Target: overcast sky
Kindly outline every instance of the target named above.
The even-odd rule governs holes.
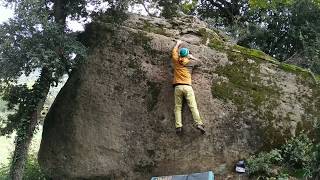
[[[8,21],[9,18],[13,16],[14,13],[12,9],[4,7],[2,4],[3,4],[3,0],[0,0],[0,24],[6,21]],[[71,21],[70,19],[67,19],[67,25],[70,30],[75,31],[83,31],[84,29],[84,22]],[[137,5],[135,6],[130,8],[129,11],[145,15],[147,14],[143,8],[141,6]],[[108,5],[106,4],[108,3],[103,3],[97,8],[102,9],[106,9]],[[95,6],[89,5],[87,7],[88,12],[93,11],[94,7]]]
[[[12,9],[4,7],[2,4],[3,2],[4,1],[0,0],[0,24],[6,21],[7,21],[11,16],[12,18],[14,13]],[[68,24],[68,28],[69,28],[74,31],[82,31],[83,29],[83,25],[81,23],[74,21],[69,21]]]
[[[6,21],[11,17],[13,16],[13,10],[12,10],[8,8],[6,8],[1,5],[2,3],[2,1],[0,0],[0,23],[2,23]]]

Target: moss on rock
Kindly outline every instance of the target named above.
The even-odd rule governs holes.
[[[148,174],[146,173],[151,173],[152,171],[156,166],[154,162],[141,160],[135,165],[134,170],[135,172],[139,173]]]
[[[142,68],[141,66],[141,62],[136,59],[136,57],[131,57],[129,60],[128,65],[127,63],[128,67],[128,68],[132,69],[132,73],[130,74],[129,72],[129,77],[132,82],[137,84],[141,82],[141,81],[145,79],[145,72]]]
[[[290,130],[288,129],[282,129],[273,125],[273,123],[269,123],[265,126],[261,126],[259,132],[260,132],[260,136],[263,140],[263,145],[260,149],[262,150],[260,151],[269,151],[275,148],[278,148],[286,142],[291,137]],[[275,118],[274,116],[273,118]]]
[[[225,100],[229,100],[233,102],[238,108],[238,110],[244,110],[244,108],[248,108],[258,109],[259,106],[263,105],[264,102],[273,98],[277,98],[279,95],[277,88],[263,85],[259,76],[260,70],[260,62],[257,61],[249,63],[247,58],[242,55],[237,54],[233,52],[229,52],[228,55],[230,61],[232,61],[232,64],[219,68],[214,72],[221,76],[225,77],[229,80],[227,81],[213,84],[212,91],[212,96]]]
[[[231,55],[232,61],[234,55],[230,52],[238,53],[242,55],[247,58],[251,58],[257,60],[264,60],[271,63],[276,65],[281,69],[287,72],[293,73],[298,75],[302,74],[303,76],[308,77],[312,76],[309,71],[309,70],[303,68],[292,64],[282,63],[277,60],[274,58],[261,51],[256,49],[252,49],[237,45],[235,45],[227,44],[221,36],[220,36],[215,32],[211,30],[205,29],[207,28],[201,28],[203,29],[199,29],[198,33],[202,38],[202,43],[213,49],[219,50],[219,51],[228,53],[228,55]],[[315,75],[315,79],[319,84],[320,82],[320,75]]]
[[[160,26],[156,26],[153,24],[147,21],[144,21],[144,23],[142,29],[144,31],[148,32],[162,35],[167,36],[169,35],[166,32],[165,28]]]
[[[246,48],[238,45],[234,45],[231,49],[231,51],[237,52],[251,58],[258,60],[264,60],[273,64],[277,65],[277,67],[287,72],[289,72],[297,75],[301,75],[305,78],[313,77],[309,70],[303,68],[292,64],[282,63],[278,61],[272,57],[259,50]]]
[[[232,48],[232,50],[238,50],[240,53],[245,55],[251,58],[267,59],[269,59],[268,55],[267,55],[263,52],[259,50],[246,48],[238,45],[234,45]]]
[[[217,33],[209,29],[203,28],[202,28],[198,30],[198,36],[199,34],[202,38],[202,44],[206,44],[207,45],[211,48],[218,50],[223,51],[226,49],[224,39],[220,37]]]
[[[220,81],[213,83],[212,92],[213,97],[215,97],[224,101],[231,101],[237,108],[236,115],[246,111],[255,111],[256,117],[261,120],[260,133],[261,131],[261,138],[264,139],[263,144],[263,149],[271,149],[280,145],[286,141],[291,134],[289,129],[282,129],[278,127],[275,122],[280,122],[284,120],[276,116],[271,111],[277,107],[281,94],[280,88],[274,85],[265,85],[262,80],[260,71],[261,65],[264,63],[262,58],[252,58],[252,52],[248,52],[244,54],[233,51],[228,51],[227,53],[230,64],[216,69],[215,73],[222,77]],[[261,54],[257,53],[254,57],[260,56]]]
[[[138,46],[141,46],[149,55],[154,56],[158,53],[158,51],[151,47],[151,42],[152,38],[148,36],[149,35],[145,32],[143,31],[139,31],[136,33],[131,33],[131,34],[133,37],[134,44]]]
[[[319,108],[320,110],[320,88],[314,81],[309,71],[300,67],[293,65],[278,62],[261,51],[249,49],[236,45],[231,48],[226,50],[230,63],[222,67],[216,68],[218,69],[214,72],[223,77],[220,81],[213,83],[212,90],[212,96],[225,101],[229,101],[236,105],[238,113],[240,113],[248,110],[253,110],[257,112],[257,118],[262,120],[260,135],[264,140],[262,150],[271,149],[279,146],[285,142],[291,135],[290,129],[277,127],[276,122],[282,122],[289,123],[291,120],[289,114],[286,118],[275,116],[272,111],[272,110],[276,108],[281,95],[281,91],[279,87],[266,85],[262,82],[260,70],[262,63],[269,62],[277,65],[277,67],[287,72],[295,74],[297,78],[304,87],[310,87],[312,90],[312,94],[308,101],[310,103],[304,105],[307,116],[315,118],[320,116]],[[310,123],[313,121],[304,121],[299,124],[296,132],[306,131],[310,136],[314,136],[314,128]]]

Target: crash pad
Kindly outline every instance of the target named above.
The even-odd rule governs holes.
[[[166,176],[156,177],[152,177],[151,180],[214,180],[214,173],[212,171],[208,171],[208,172],[199,173],[195,173],[186,175],[180,175]]]

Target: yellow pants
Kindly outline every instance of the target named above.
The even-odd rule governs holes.
[[[200,117],[195,97],[194,92],[191,86],[187,85],[177,85],[176,87],[175,85],[175,90],[174,94],[175,98],[175,111],[174,109],[176,124],[176,128],[181,127],[182,127],[182,108],[183,98],[185,97],[186,100],[192,114],[194,120],[196,124],[198,124],[202,125],[203,123],[201,118]]]

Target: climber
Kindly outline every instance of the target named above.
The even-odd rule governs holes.
[[[193,89],[191,85],[191,76],[193,68],[200,65],[200,61],[196,58],[192,56],[187,48],[181,48],[182,42],[181,40],[177,40],[176,44],[172,51],[172,59],[174,67],[174,76],[173,83],[174,89],[175,107],[174,111],[175,115],[175,119],[176,133],[181,135],[182,131],[182,106],[183,98],[185,98],[192,114],[194,120],[196,124],[196,128],[203,134],[206,132],[201,118],[200,117]]]

